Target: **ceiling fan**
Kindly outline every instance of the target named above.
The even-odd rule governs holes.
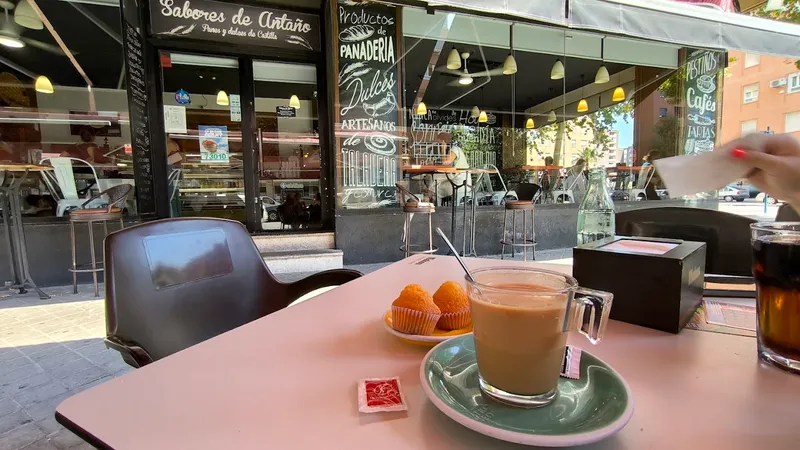
[[[448,69],[446,65],[437,67],[435,69],[436,71],[453,76],[457,76],[459,78],[448,83],[447,86],[468,86],[472,84],[475,78],[498,76],[503,74],[503,66],[501,65],[493,69],[474,72],[470,73],[468,69],[468,61],[471,56],[469,52],[464,52],[460,55],[463,60],[462,69]],[[485,63],[483,68],[486,68]]]
[[[25,23],[31,23],[29,22],[15,21],[10,15],[9,11],[14,9],[15,5],[9,1],[5,0],[0,0],[0,6],[4,11],[4,16],[0,21],[0,45],[10,48],[22,48],[28,46],[34,47],[47,52],[58,55],[65,56],[62,50],[56,45],[51,44],[34,39],[22,36],[22,33],[25,28],[42,29],[36,26],[21,26],[16,22]],[[22,0],[25,4],[27,7],[27,0]],[[16,5],[18,9],[23,6]]]

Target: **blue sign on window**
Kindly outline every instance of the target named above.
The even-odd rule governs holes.
[[[175,99],[178,104],[184,105],[189,104],[191,103],[191,99],[189,93],[182,89],[179,89],[175,94]]]

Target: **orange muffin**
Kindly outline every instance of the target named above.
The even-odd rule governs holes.
[[[428,335],[432,334],[441,315],[441,312],[434,302],[432,297],[425,289],[416,284],[412,284],[405,287],[398,297],[392,304],[392,328],[403,333],[419,335]]]
[[[468,327],[471,323],[471,319],[468,295],[459,283],[453,281],[449,281],[442,284],[433,296],[433,301],[439,308],[442,314],[438,322],[437,327],[443,330],[455,330]]]

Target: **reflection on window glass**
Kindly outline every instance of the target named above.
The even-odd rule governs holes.
[[[615,201],[667,199],[668,193],[652,163],[658,158],[711,151],[717,142],[721,115],[716,106],[720,96],[724,54],[574,30],[563,30],[453,13],[377,5],[363,6],[339,4],[337,16],[338,82],[336,121],[340,209],[398,206],[392,186],[397,181],[420,198],[440,206],[455,204],[500,205],[515,196],[514,187],[520,183],[535,183],[541,188],[536,203],[579,203],[585,191],[589,168],[606,167],[608,188]],[[368,30],[356,27],[352,20],[365,14],[375,18]],[[379,52],[360,52],[361,42],[369,42]],[[385,139],[379,147],[366,145],[376,137]]]
[[[134,184],[133,177],[127,97],[124,84],[122,48],[115,40],[91,22],[68,2],[42,1],[37,4],[76,61],[71,61],[47,27],[8,29],[4,33],[19,33],[25,45],[19,48],[3,47],[4,62],[0,73],[0,161],[20,163],[40,163],[61,167],[49,176],[27,175],[21,192],[23,216],[67,216],[70,210],[78,208],[98,192],[119,184]],[[116,34],[120,34],[119,9],[87,4],[82,7]],[[124,205],[126,214],[136,214],[136,204],[132,193]],[[95,207],[104,205],[102,197],[91,205]]]

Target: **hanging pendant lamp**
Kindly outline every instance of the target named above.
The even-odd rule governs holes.
[[[615,102],[620,102],[625,100],[625,94],[624,90],[621,86],[614,89],[612,96],[612,100]]]
[[[552,80],[563,79],[565,74],[564,64],[559,60],[561,59],[557,59],[552,68],[550,77]]]
[[[30,4],[27,0],[22,0],[17,5],[14,11],[14,21],[16,24],[29,29],[36,30],[42,30],[44,27],[43,23]]]
[[[425,103],[421,101],[418,105],[416,112],[417,115],[423,115],[427,114],[427,107]]]
[[[548,114],[547,121],[550,123],[555,122],[557,119],[556,115],[553,109]]]
[[[488,122],[488,116],[486,112],[487,111],[481,111],[479,115],[478,122],[480,123],[484,123]]]
[[[298,99],[297,95],[292,95],[289,101],[289,106],[296,109],[299,109],[301,105],[300,104],[299,97]]]
[[[536,126],[535,125],[533,118],[528,118],[526,122],[525,127],[527,129],[532,129]]]
[[[476,106],[474,106],[471,111],[470,117],[473,118],[478,118],[480,115],[480,109]]]
[[[609,82],[610,78],[609,73],[604,63],[604,38],[602,38],[601,43],[601,66],[598,70],[595,77],[595,84],[603,84]]]
[[[227,94],[224,90],[220,90],[217,95],[216,101],[217,105],[224,106],[228,106],[229,104],[229,98]]]
[[[461,58],[460,54],[454,46],[447,58],[446,67],[451,70],[456,70],[461,68]]]
[[[509,38],[510,46],[510,51],[504,62],[503,67],[503,75],[511,75],[517,73],[517,63],[513,55],[513,29],[514,25],[513,22],[510,26],[510,34]]]
[[[583,96],[583,92],[584,76],[585,75],[581,74],[581,98],[578,104],[577,108],[577,112],[580,113],[587,112],[589,108],[588,107],[588,103],[584,97]]]
[[[52,84],[48,77],[44,76],[45,75],[41,75],[36,78],[35,83],[35,91],[46,94],[50,94],[54,93],[54,89]]]

